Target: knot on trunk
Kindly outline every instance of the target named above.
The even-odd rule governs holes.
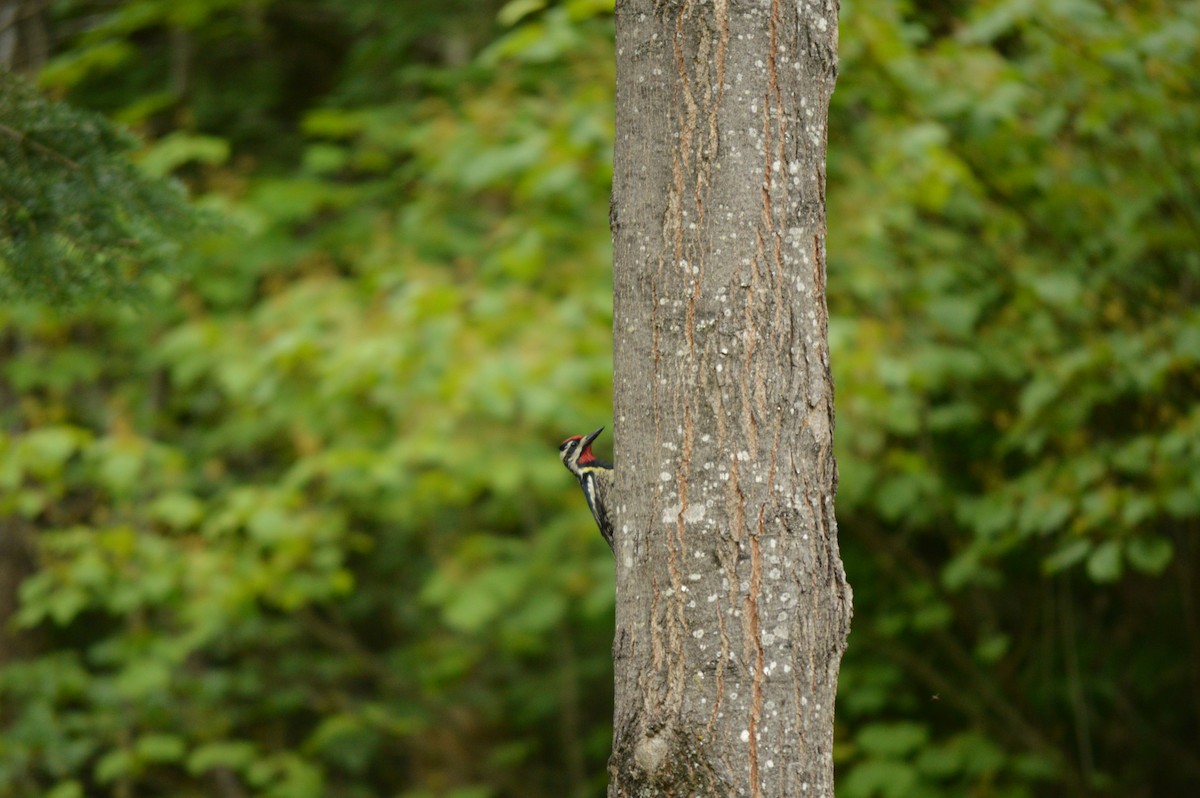
[[[656,733],[647,735],[635,746],[634,755],[634,762],[652,779],[663,770],[671,747],[671,732],[667,729],[661,729]]]

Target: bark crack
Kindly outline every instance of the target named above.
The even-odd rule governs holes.
[[[749,543],[750,548],[751,576],[746,602],[748,637],[748,649],[746,660],[753,662],[752,685],[752,697],[748,722],[749,744],[748,757],[751,797],[756,798],[761,794],[758,757],[759,731],[762,716],[764,669],[765,657],[762,640],[758,598],[762,590],[762,559],[760,539],[764,532],[763,515],[765,507],[759,509],[757,534],[751,535]]]

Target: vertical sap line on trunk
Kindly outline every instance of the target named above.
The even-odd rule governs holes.
[[[761,538],[764,532],[763,515],[765,508],[760,506],[756,532],[751,534],[749,540],[751,571],[749,589],[746,599],[747,628],[748,643],[753,649],[747,653],[746,660],[754,663],[751,678],[752,695],[748,723],[748,748],[751,796],[757,798],[761,792],[758,761],[758,752],[762,714],[764,668],[765,656],[762,643],[759,598],[762,591],[762,571]]]
[[[676,19],[676,29],[673,37],[675,62],[679,81],[677,87],[682,89],[684,109],[680,119],[680,150],[685,167],[690,165],[692,140],[695,132],[698,111],[688,72],[683,46],[685,40],[684,19],[693,10],[690,0],[681,4]]]
[[[657,673],[662,671],[664,656],[663,646],[659,624],[656,622],[659,612],[659,603],[661,596],[656,575],[651,578],[652,595],[650,607],[650,630],[651,662],[653,671]]]
[[[724,696],[724,686],[726,665],[730,652],[730,645],[727,626],[722,608],[724,604],[719,595],[713,601],[716,605],[714,609],[717,620],[720,639],[720,652],[715,671],[716,687],[712,706],[706,727],[706,737],[711,738]]]
[[[667,716],[673,719],[678,712],[682,701],[686,675],[684,671],[685,653],[682,648],[686,639],[687,623],[685,611],[686,590],[681,569],[681,561],[686,555],[686,544],[685,513],[688,501],[688,478],[691,461],[691,442],[685,437],[679,451],[676,476],[679,507],[675,512],[673,535],[669,526],[664,531],[667,542],[667,567],[671,588],[671,616],[668,620],[668,644],[670,657],[667,668],[667,693],[663,708]],[[690,414],[690,409],[685,405],[683,410],[686,420]],[[664,524],[668,519],[669,509],[662,518]]]
[[[774,425],[768,470],[767,485],[767,496],[770,497],[774,495],[779,443],[783,428],[782,417],[778,417]]]
[[[784,344],[782,325],[784,303],[782,287],[785,276],[781,228],[786,226],[784,219],[777,226],[775,218],[775,205],[781,206],[786,212],[788,205],[789,186],[787,178],[786,139],[786,111],[780,85],[777,61],[779,57],[778,31],[779,21],[779,0],[772,0],[768,24],[769,50],[766,60],[768,85],[763,97],[763,170],[761,226],[758,232],[757,246],[771,289],[774,302],[773,326],[775,330],[777,348]]]
[[[779,42],[779,31],[782,26],[780,0],[772,0],[769,20],[770,52],[767,60],[769,92],[773,101],[777,131],[777,146],[772,163],[773,171],[777,176],[782,197],[779,202],[782,214],[778,227],[772,231],[774,236],[774,257],[777,268],[774,284],[776,305],[775,327],[779,336],[777,343],[780,348],[784,346],[789,335],[783,323],[784,303],[783,286],[787,277],[783,251],[784,238],[783,231],[788,230],[792,222],[787,216],[791,209],[790,203],[792,166],[787,157],[788,120],[780,78],[778,61],[781,57],[781,46]],[[797,58],[796,52],[785,57]],[[794,306],[794,301],[787,304]]]
[[[768,80],[768,93],[775,109],[778,129],[778,149],[777,158],[782,164],[785,160],[785,150],[787,127],[787,116],[780,84],[777,60],[779,56],[778,31],[780,26],[780,0],[772,0],[769,19],[769,31],[770,51],[767,58]]]
[[[772,133],[771,94],[768,92],[763,95],[762,120],[763,152],[763,175],[761,189],[761,227],[769,231],[773,229],[772,202],[771,186],[772,182],[772,146],[773,140]],[[761,250],[765,260],[765,245]]]
[[[755,366],[754,357],[756,342],[754,315],[754,299],[758,286],[758,269],[752,265],[750,285],[745,302],[744,346],[745,350],[740,378],[743,426],[747,435],[749,454],[757,451],[757,434],[756,423],[752,408],[750,378]]]
[[[821,343],[827,331],[827,311],[825,307],[825,274],[820,235],[813,235],[812,274],[813,283],[812,302],[816,309],[810,311],[811,331],[805,341],[811,341],[811,347],[806,347],[806,366],[805,373],[807,385],[806,398],[809,408],[817,408],[823,400],[821,385],[825,380],[816,378],[827,376],[829,372],[828,349]],[[832,403],[832,383],[830,379],[829,384],[830,397],[828,402]]]

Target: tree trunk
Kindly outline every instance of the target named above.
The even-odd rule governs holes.
[[[48,59],[50,52],[50,38],[46,17],[50,0],[0,0],[0,71],[9,71],[31,73],[36,72]]]
[[[24,520],[13,518],[0,518],[0,669],[29,653],[29,642],[26,634],[18,632],[13,626],[13,619],[19,606],[19,590],[21,583],[34,571],[34,563],[28,531]],[[5,720],[0,706],[0,721]]]
[[[825,300],[824,158],[828,100],[836,77],[837,3],[784,0],[618,0],[616,145],[613,193],[617,602],[615,735],[609,796],[833,796],[833,698],[851,613],[851,595],[839,556],[833,507],[837,473],[832,451],[833,410]]]

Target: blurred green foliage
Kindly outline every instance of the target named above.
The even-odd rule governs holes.
[[[841,75],[831,119],[829,191],[831,332],[839,402],[840,522],[857,611],[841,688],[843,796],[960,795],[1178,795],[1200,780],[1200,760],[1190,743],[1200,731],[1200,524],[1200,107],[1195,101],[1200,62],[1200,3],[1058,1],[917,4],[844,0]]]
[[[0,298],[33,296],[65,306],[98,295],[123,299],[141,295],[144,283],[170,268],[199,215],[189,210],[182,189],[176,182],[151,178],[137,169],[128,156],[138,142],[102,115],[47,100],[21,76],[0,71]]]
[[[145,174],[178,178],[230,224],[188,243],[174,281],[148,280],[138,309],[11,304],[2,309],[0,533],[28,540],[38,560],[11,625],[35,653],[0,665],[0,796],[600,796],[610,736],[611,559],[552,447],[563,437],[604,422],[610,413],[611,317],[607,216],[613,87],[611,2],[317,0],[71,0],[54,6],[63,46],[41,76],[44,87],[133,127],[146,140],[136,159]],[[1200,3],[842,1],[841,73],[830,120],[828,281],[838,407],[841,545],[857,598],[854,631],[841,674],[837,759],[840,796],[1181,795],[1200,778],[1194,745],[1200,716],[1200,402],[1200,105]]]

